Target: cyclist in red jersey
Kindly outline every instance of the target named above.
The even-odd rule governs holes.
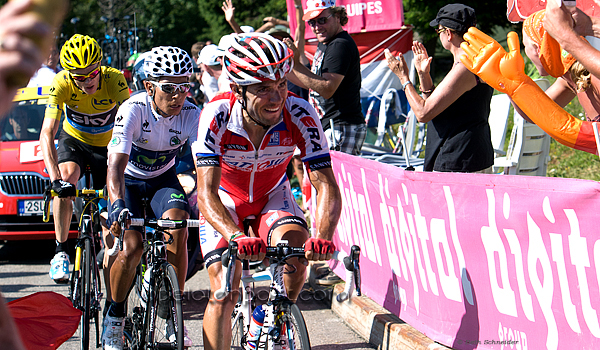
[[[232,91],[218,96],[204,108],[201,114],[197,141],[192,146],[198,177],[198,203],[201,215],[207,220],[200,237],[212,291],[220,289],[222,265],[220,258],[230,240],[238,242],[240,258],[258,261],[264,258],[267,245],[274,245],[280,240],[287,240],[291,246],[305,246],[307,260],[329,260],[335,248],[331,240],[341,212],[341,196],[333,173],[326,139],[316,113],[307,101],[288,93],[286,75],[293,67],[293,53],[280,41],[264,33],[231,34],[230,46],[224,53],[223,68],[230,80]],[[294,200],[286,174],[286,169],[296,147],[300,148],[302,160],[306,163],[310,180],[317,190],[316,235],[310,238],[303,213]],[[233,292],[223,300],[217,300],[212,293],[204,315],[203,332],[205,349],[229,349],[231,341],[231,315],[239,293]],[[305,281],[305,261],[294,261],[292,266],[287,266],[284,280],[289,298],[295,302]],[[241,268],[237,268],[233,289],[238,289]],[[248,235],[244,233],[244,222],[248,219]]]

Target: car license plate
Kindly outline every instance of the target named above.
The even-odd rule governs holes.
[[[41,198],[36,200],[18,200],[18,213],[20,216],[24,216],[43,215],[43,210],[44,202]],[[50,204],[50,208],[52,208],[52,201]],[[52,214],[52,209],[50,209],[50,214]]]

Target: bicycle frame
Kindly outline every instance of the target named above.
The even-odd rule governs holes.
[[[263,306],[265,310],[265,317],[256,348],[272,350],[275,342],[284,348],[292,350],[296,349],[290,315],[292,303],[288,298],[283,279],[284,269],[287,259],[295,257],[304,257],[304,248],[288,246],[288,242],[282,240],[274,247],[267,247],[267,256],[271,264],[267,270],[251,274],[248,260],[242,260],[241,288],[242,286],[241,299],[234,308],[235,317],[232,321],[232,327],[236,326],[238,318],[243,316],[243,335],[248,334],[253,308],[252,302],[253,282],[259,282],[272,281],[269,288],[269,298]],[[333,259],[344,262],[347,280],[345,291],[338,297],[338,301],[343,301],[351,296],[353,286],[356,285],[357,295],[361,296],[360,285],[360,277],[359,258],[360,250],[359,246],[352,246],[350,257],[342,252],[335,252]],[[221,289],[215,291],[215,298],[222,300],[231,292],[237,253],[237,242],[231,242],[222,260],[223,264],[222,284]]]
[[[96,347],[100,346],[99,312],[101,311],[101,301],[103,297],[99,278],[100,272],[96,260],[96,245],[100,243],[100,217],[96,201],[104,198],[104,191],[84,188],[76,191],[76,197],[83,199],[83,208],[80,215],[79,224],[79,235],[76,241],[75,263],[71,276],[71,288],[69,296],[75,308],[83,311],[80,327],[82,348],[89,349],[89,333],[90,317],[94,318],[96,330]],[[57,194],[48,187],[44,194],[44,205],[43,220],[48,223],[49,219],[50,200]],[[84,174],[86,182],[85,186],[90,186],[90,173],[87,168]]]
[[[176,275],[172,266],[168,263],[166,245],[172,243],[174,237],[165,229],[176,229],[186,227],[199,227],[199,220],[182,220],[178,221],[170,220],[143,219],[131,218],[129,226],[139,226],[154,229],[145,231],[144,250],[142,257],[142,268],[138,270],[138,282],[143,280],[147,269],[151,269],[146,297],[146,304],[139,310],[134,312],[137,316],[130,314],[132,322],[137,322],[134,326],[139,335],[136,340],[143,343],[150,348],[154,349],[154,347],[163,348],[163,344],[155,343],[157,329],[154,322],[160,313],[154,301],[157,297],[164,298],[159,289],[159,284],[169,280],[177,284],[171,288],[165,288],[166,300],[173,300],[173,308],[177,318],[177,322],[172,322],[176,336],[178,346],[183,349],[183,319],[181,303],[181,292],[178,287]],[[125,218],[119,220],[122,226],[121,236],[115,239],[115,247],[122,246],[118,243],[123,241]],[[132,334],[130,341],[135,342]],[[166,234],[169,238],[165,241]]]

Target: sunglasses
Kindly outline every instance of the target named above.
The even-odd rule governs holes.
[[[148,81],[152,84],[158,87],[164,92],[168,94],[174,94],[178,92],[183,93],[187,93],[190,89],[192,84],[188,83],[182,83],[178,84],[174,83],[160,83],[152,81]]]
[[[437,28],[435,31],[437,34],[438,35],[447,30],[448,28],[443,27],[441,28]]]
[[[93,79],[97,76],[98,76],[101,70],[100,71],[100,67],[97,68],[86,75],[81,75],[70,73],[72,79],[76,80],[77,81],[84,82],[88,79]]]
[[[329,18],[332,17],[332,14],[328,15],[330,16],[324,17],[320,17],[316,19],[312,19],[308,21],[307,22],[309,26],[313,27],[317,24],[322,25],[326,24]]]

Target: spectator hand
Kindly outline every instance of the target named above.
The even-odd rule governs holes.
[[[400,79],[404,78],[408,79],[409,74],[407,64],[402,54],[398,60],[388,49],[384,50],[387,61],[389,67]]]
[[[294,64],[295,66],[301,64],[300,61],[300,53],[298,49],[292,40],[288,38],[284,38],[283,41],[289,49],[291,49],[294,55]]]
[[[76,188],[71,183],[58,179],[57,179],[52,182],[52,190],[57,194],[59,198],[63,198],[74,197],[76,196]]]
[[[574,8],[572,13],[572,17],[575,23],[573,28],[578,35],[585,36],[594,36],[593,24],[591,18],[581,10],[578,7]]]
[[[222,9],[225,14],[225,18],[227,22],[232,22],[230,21],[234,18],[235,8],[232,4],[232,0],[225,0],[222,5]]]
[[[543,23],[544,29],[555,39],[561,44],[563,43],[560,37],[566,35],[564,34],[574,33],[573,27],[575,23],[569,10],[561,3],[560,5],[555,1],[547,1],[545,15]]]
[[[433,58],[428,56],[427,50],[423,44],[417,41],[413,41],[412,50],[414,54],[415,66],[416,69],[419,74],[428,74],[430,71],[430,66]]]
[[[494,88],[507,94],[512,97],[516,89],[521,86],[524,82],[532,80],[524,73],[524,62],[520,52],[520,46],[518,36],[514,31],[507,34],[507,41],[509,50],[508,54],[498,42],[474,27],[471,27],[464,36],[465,41],[460,45],[465,54],[460,57],[462,63],[473,73],[477,75]]]
[[[266,252],[266,246],[264,242],[258,237],[250,237],[243,235],[233,239],[238,245],[238,258],[242,260],[259,261],[264,259]]]
[[[307,260],[329,260],[332,258],[335,247],[334,243],[328,240],[323,239],[319,238],[309,238],[304,245],[305,252],[305,256]]]

